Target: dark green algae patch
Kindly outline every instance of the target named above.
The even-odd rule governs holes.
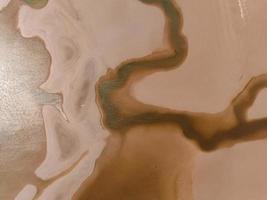
[[[23,0],[25,3],[34,8],[38,9],[42,8],[46,6],[48,2],[48,0]]]

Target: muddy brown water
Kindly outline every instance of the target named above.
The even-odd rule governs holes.
[[[139,200],[159,200],[192,199],[192,185],[191,180],[192,162],[196,148],[205,151],[210,151],[244,141],[267,137],[260,131],[267,128],[267,119],[265,118],[250,121],[246,119],[247,110],[253,103],[259,91],[267,86],[267,75],[263,74],[250,80],[246,86],[231,102],[223,111],[215,114],[186,112],[168,109],[145,104],[138,101],[130,95],[130,89],[134,83],[149,74],[160,71],[169,70],[179,67],[186,58],[188,50],[187,41],[182,32],[183,21],[181,11],[171,0],[140,0],[144,3],[159,7],[166,17],[166,32],[170,49],[163,52],[159,52],[140,58],[126,61],[113,70],[109,70],[99,81],[96,87],[98,104],[102,114],[103,124],[111,133],[107,146],[98,161],[93,175],[87,180],[76,194],[75,198],[82,200],[104,200],[108,199]]]

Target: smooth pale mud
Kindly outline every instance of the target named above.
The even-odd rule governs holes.
[[[265,157],[267,149],[266,140],[250,142],[234,146],[235,147],[220,150],[213,153],[205,154],[199,154],[196,159],[196,163],[193,175],[193,187],[194,199],[199,200],[214,200],[212,199],[221,200],[248,200],[252,199],[259,200],[265,200],[267,193],[266,189],[267,185],[267,177],[266,173],[267,161]]]
[[[134,81],[139,79],[148,74],[162,70],[169,70],[180,65],[184,60],[187,55],[188,50],[186,38],[181,32],[182,19],[181,12],[172,1],[151,1],[142,1],[142,2],[155,5],[161,8],[166,18],[166,30],[171,48],[170,53],[153,54],[143,58],[127,61],[118,66],[115,70],[111,70],[104,76],[100,80],[97,85],[97,99],[102,110],[103,122],[106,127],[115,135],[120,135],[122,142],[118,155],[114,159],[108,153],[101,156],[106,157],[111,157],[111,161],[107,161],[108,164],[103,164],[100,157],[96,172],[95,179],[89,183],[88,188],[83,188],[77,199],[114,199],[118,198],[125,199],[183,199],[182,195],[176,190],[180,186],[171,179],[166,182],[160,181],[163,176],[158,170],[151,178],[147,178],[152,170],[140,171],[132,168],[139,165],[131,163],[134,158],[130,159],[131,151],[122,148],[129,145],[126,137],[131,134],[133,127],[138,127],[149,135],[148,127],[155,126],[158,130],[161,123],[164,131],[167,123],[168,124],[181,129],[185,137],[195,142],[202,150],[209,151],[217,149],[221,146],[232,145],[244,141],[266,138],[267,118],[263,118],[247,121],[247,113],[248,109],[254,102],[260,90],[267,87],[267,73],[251,78],[242,90],[231,100],[229,105],[220,112],[212,114],[204,113],[196,113],[166,109],[141,103],[133,98],[129,91]],[[187,163],[182,161],[175,164],[175,172],[182,175],[182,171],[178,166]],[[159,185],[170,185],[175,189],[162,191]],[[129,155],[130,162],[121,155],[125,154]],[[141,182],[145,185],[134,184],[142,180],[148,180]],[[135,177],[128,181],[126,177],[132,177],[133,172]],[[114,180],[114,186],[107,187],[111,184],[110,180]],[[168,130],[163,133],[168,137]],[[183,191],[188,194],[191,190]],[[153,166],[153,160],[149,163]],[[165,169],[171,169],[171,165]],[[120,174],[116,180],[116,174]],[[185,199],[192,199],[192,197],[188,197]],[[176,148],[181,147],[178,144]],[[139,148],[137,144],[135,148]]]
[[[188,55],[181,67],[162,73],[156,73],[150,76],[147,76],[133,86],[133,95],[140,101],[149,104],[187,111],[215,113],[224,109],[238,92],[243,89],[249,80],[253,77],[267,72],[265,55],[266,47],[266,40],[264,36],[267,30],[263,23],[266,3],[262,1],[256,3],[244,0],[242,0],[242,8],[246,14],[243,19],[241,16],[239,1],[214,1],[208,0],[197,2],[177,0],[177,4],[181,7],[184,18],[183,32],[186,36],[188,40]],[[169,87],[171,85],[176,87]]]
[[[172,48],[169,55],[153,55],[123,63],[117,68],[114,71],[110,70],[107,75],[101,78],[97,85],[98,99],[102,112],[104,124],[111,130],[118,131],[125,131],[135,125],[147,124],[170,123],[181,127],[186,137],[196,141],[203,150],[211,150],[216,148],[219,144],[228,140],[242,139],[252,135],[256,140],[258,130],[266,129],[266,118],[251,121],[247,121],[247,110],[254,102],[260,90],[267,86],[267,74],[263,74],[252,78],[243,89],[232,100],[228,106],[220,112],[215,114],[196,113],[181,111],[169,110],[144,104],[135,100],[129,94],[129,88],[135,79],[141,79],[137,75],[143,76],[154,71],[165,70],[171,69],[180,65],[187,55],[187,45],[186,40],[181,31],[182,18],[179,10],[177,9],[172,1],[149,1],[144,3],[149,3],[158,5],[163,11],[166,16],[166,28],[168,32],[169,42]]]
[[[201,199],[200,194],[210,192],[200,185],[213,183],[209,176],[205,181],[198,173],[205,174],[201,171],[207,162],[200,159],[195,163],[195,157],[202,151],[209,152],[246,141],[257,140],[266,138],[267,118],[247,119],[248,111],[267,84],[266,68],[262,65],[261,71],[250,69],[238,86],[234,86],[243,68],[239,66],[230,79],[223,79],[219,81],[234,80],[225,90],[234,87],[218,105],[198,108],[198,104],[191,106],[168,103],[168,92],[163,95],[155,95],[154,99],[146,99],[145,95],[156,92],[146,87],[146,76],[151,77],[150,81],[156,84],[169,78],[155,78],[155,74],[165,76],[173,72],[178,73],[203,60],[203,55],[194,56],[194,44],[201,45],[204,28],[196,38],[192,35],[193,29],[183,29],[183,23],[189,22],[188,27],[194,27],[194,21],[190,17],[199,8],[192,6],[195,2],[163,0],[116,0],[90,1],[78,0],[51,0],[43,4],[36,1],[28,1],[29,6],[24,5],[20,7],[18,23],[22,36],[30,38],[36,36],[42,39],[51,56],[51,67],[48,79],[41,87],[48,92],[60,94],[63,99],[62,106],[45,105],[42,110],[46,135],[46,155],[41,165],[36,168],[35,175],[16,196],[16,200],[30,199],[53,200],[81,199],[88,200],[124,199],[135,200],[149,199],[172,200],[186,200]],[[215,18],[216,26],[223,24],[227,37],[232,34],[227,45],[223,41],[214,45],[211,50],[205,49],[204,53],[216,51],[217,46],[226,45],[226,49],[218,51],[210,63],[202,62],[197,72],[191,67],[191,72],[183,72],[186,79],[173,83],[171,87],[180,89],[191,81],[191,73],[195,80],[200,73],[209,72],[209,67],[201,72],[201,65],[221,63],[224,58],[231,57],[224,63],[232,65],[227,66],[230,70],[236,63],[247,64],[256,64],[251,61],[243,62],[242,58],[246,58],[248,52],[237,54],[237,61],[228,54],[219,55],[224,51],[232,49],[231,42],[238,39],[232,32],[230,20],[220,21]],[[243,19],[237,22],[241,27],[250,22],[246,1],[235,2],[239,16]],[[219,76],[228,76],[220,66],[210,73],[209,86]],[[216,5],[224,10],[219,14],[223,15],[230,9],[230,5],[219,2],[211,4],[211,13],[216,13]],[[246,35],[239,41],[241,45],[233,49],[234,54],[242,49],[242,42],[252,35]],[[182,11],[191,6],[192,13],[186,12],[183,20]],[[179,102],[180,93],[172,102]],[[206,28],[214,25],[203,22]],[[233,31],[243,33],[242,28]],[[212,191],[208,197],[212,199]],[[241,197],[237,195],[235,200]]]

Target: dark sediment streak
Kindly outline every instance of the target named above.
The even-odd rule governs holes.
[[[139,102],[131,96],[129,90],[133,83],[146,75],[159,71],[170,70],[179,67],[186,58],[188,50],[186,38],[181,31],[183,22],[181,12],[177,6],[170,0],[140,0],[141,2],[159,7],[163,12],[166,18],[166,31],[171,49],[167,52],[149,55],[142,58],[130,60],[123,63],[114,70],[110,70],[107,74],[100,79],[96,87],[97,99],[98,104],[102,113],[103,124],[112,133],[106,149],[98,161],[95,172],[92,176],[92,181],[87,182],[76,195],[77,199],[99,200],[110,199],[125,199],[129,200],[156,199],[177,199],[175,188],[175,183],[171,178],[166,182],[159,181],[161,176],[157,170],[153,170],[147,162],[150,158],[142,160],[142,156],[137,159],[135,163],[129,162],[129,158],[121,156],[126,150],[121,147],[131,144],[124,141],[128,134],[133,130],[139,131],[146,130],[148,135],[153,132],[161,131],[161,137],[170,137],[174,133],[173,129],[180,129],[185,137],[196,142],[201,149],[207,151],[214,150],[224,145],[231,145],[242,141],[266,138],[262,131],[267,129],[267,118],[247,121],[246,117],[248,108],[252,105],[259,91],[263,88],[267,87],[267,74],[252,78],[244,89],[234,98],[227,108],[221,112],[216,114],[202,113],[197,113],[173,110],[155,106],[149,105]],[[171,193],[174,195],[156,194],[161,186],[168,182],[172,182],[172,191],[165,191],[165,193]],[[118,143],[115,142],[113,146],[111,140],[116,137],[120,138]],[[172,127],[172,130],[166,131],[166,127]],[[150,165],[155,161],[152,158]],[[180,169],[181,174],[185,168]],[[137,169],[132,169],[135,164]],[[155,174],[149,176],[150,172]]]
[[[154,4],[160,7],[163,11],[166,17],[166,25],[168,33],[169,42],[172,49],[169,55],[165,56],[155,55],[150,55],[146,57],[129,61],[122,64],[114,71],[108,72],[97,84],[98,103],[101,109],[103,117],[103,123],[108,129],[123,132],[133,126],[145,124],[166,123],[176,124],[177,126],[181,127],[186,137],[197,141],[203,150],[212,150],[221,142],[230,139],[246,137],[246,132],[256,132],[267,127],[267,123],[264,125],[267,119],[263,119],[247,122],[246,119],[246,113],[248,109],[253,103],[259,91],[267,86],[267,74],[252,78],[242,92],[236,96],[229,106],[223,111],[217,114],[196,113],[177,111],[144,104],[139,102],[129,95],[125,97],[129,92],[129,87],[132,85],[133,79],[139,79],[147,74],[162,70],[169,70],[180,66],[186,57],[187,53],[187,44],[186,39],[181,32],[182,22],[182,18],[180,10],[175,6],[171,0],[142,0],[142,2]],[[198,128],[200,122],[202,128]],[[245,131],[242,127],[246,127]],[[120,99],[123,99],[123,104]]]

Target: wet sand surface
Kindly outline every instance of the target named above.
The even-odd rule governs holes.
[[[97,162],[96,169],[93,175],[76,194],[75,199],[127,199],[131,200],[138,199],[192,199],[192,173],[191,169],[193,164],[192,156],[196,150],[195,146],[185,139],[182,135],[181,131],[167,124],[159,126],[151,126],[149,125],[145,127],[137,126],[128,131],[126,136],[122,139],[120,135],[111,136],[109,141],[102,155]],[[170,133],[169,137],[165,136]]]
[[[14,199],[16,195],[27,183],[35,181],[34,171],[40,164],[44,158],[45,154],[45,132],[41,110],[42,104],[56,104],[59,99],[55,96],[47,93],[39,89],[39,85],[47,78],[49,71],[50,58],[41,40],[36,38],[30,39],[23,38],[17,28],[17,14],[20,4],[18,1],[12,1],[5,9],[0,12],[0,81],[0,199],[7,200]]]
[[[119,199],[140,200],[144,199],[175,200],[243,199],[249,197],[264,198],[265,178],[255,172],[264,172],[264,159],[260,156],[253,160],[253,153],[264,156],[266,152],[264,141],[239,144],[243,142],[266,139],[267,117],[264,112],[260,112],[266,101],[264,90],[267,86],[266,63],[263,52],[254,52],[260,44],[264,52],[263,38],[257,35],[255,40],[249,40],[259,28],[255,21],[263,19],[261,8],[264,2],[252,4],[246,1],[205,1],[201,3],[193,1],[149,0],[134,1],[130,0],[77,1],[51,0],[47,1],[25,1],[32,7],[20,5],[18,17],[18,26],[25,41],[35,36],[42,39],[51,57],[51,64],[49,76],[41,88],[49,93],[55,93],[62,97],[61,106],[45,105],[42,109],[46,138],[46,148],[40,146],[40,152],[46,153],[45,158],[31,159],[34,164],[30,171],[32,178],[23,179],[25,186],[20,193],[13,191],[7,198],[17,195],[16,200],[40,199],[63,200],[69,199],[94,200]],[[252,180],[254,184],[261,183],[261,188],[239,183],[248,183]],[[255,165],[249,162],[263,163],[262,168],[255,169]],[[246,166],[240,170],[234,171],[239,164]],[[18,5],[18,1],[12,1],[9,6]],[[217,166],[217,164],[224,161],[229,164]],[[248,150],[250,156],[241,158]],[[236,189],[232,192],[229,185]],[[232,178],[224,179],[230,174]],[[37,167],[40,160],[44,161]]]

